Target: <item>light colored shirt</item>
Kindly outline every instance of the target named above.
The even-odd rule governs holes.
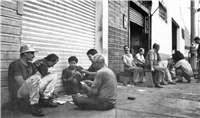
[[[138,52],[135,56],[135,63],[137,64],[144,64],[145,62],[144,56],[139,53]],[[142,62],[143,62],[144,63],[142,63]]]
[[[122,56],[124,65],[124,68],[128,68],[134,66],[135,66],[134,59],[131,53],[130,54],[126,54]]]
[[[106,67],[103,68],[96,72],[98,73],[97,74],[96,77],[95,77],[93,85],[94,87],[99,84],[101,85],[98,96],[97,97],[101,99],[106,99],[108,103],[116,104],[117,94],[117,84],[116,77],[113,71],[110,69]],[[106,102],[105,100],[104,102]]]
[[[158,65],[158,57],[156,52],[152,49],[153,50],[148,50],[150,51],[146,54],[145,65],[149,66],[151,61],[153,61],[153,65],[159,66]]]
[[[184,60],[186,59],[181,59],[183,60],[179,60],[175,65],[175,68],[180,68],[186,73],[190,76],[193,76],[193,71],[191,66],[188,61]]]

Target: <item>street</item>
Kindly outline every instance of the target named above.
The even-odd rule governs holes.
[[[195,82],[193,78],[191,83],[178,83],[175,85],[165,85],[164,88],[158,89],[160,88],[152,88],[146,87],[145,83],[140,85],[137,85],[133,87],[129,86],[123,86],[119,82],[118,87],[118,98],[116,108],[106,111],[84,111],[79,109],[73,104],[67,103],[63,105],[60,105],[56,108],[42,108],[45,114],[44,118],[99,118],[108,118],[106,117],[113,118],[200,118],[200,84]],[[35,117],[28,113],[11,112],[11,111],[4,109],[3,108],[1,114],[3,118],[32,118]],[[126,97],[135,97],[135,100],[130,100]]]

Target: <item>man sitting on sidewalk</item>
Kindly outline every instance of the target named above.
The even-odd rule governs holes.
[[[39,91],[40,93],[40,84],[47,79],[45,79],[41,80],[41,75],[37,70],[35,66],[29,61],[32,61],[35,56],[34,53],[37,51],[30,45],[25,45],[20,48],[20,59],[14,61],[9,65],[8,74],[8,81],[9,89],[11,100],[11,104],[13,108],[15,104],[16,105],[22,105],[15,102],[20,99],[21,100],[23,99],[28,100],[30,101],[28,105],[30,107],[28,107],[31,114],[35,116],[44,116],[44,114],[42,110],[40,109],[38,104],[40,96]],[[46,102],[46,106],[53,107],[55,107],[56,106],[50,103],[52,102]],[[42,88],[45,88],[43,92],[47,89],[46,86]],[[53,88],[53,86],[49,86],[48,88]]]
[[[105,64],[105,60],[102,54],[95,54],[93,58],[93,65],[96,70],[98,70],[93,83],[92,84],[90,88],[86,83],[82,82],[82,87],[88,91],[87,96],[72,96],[75,105],[82,109],[92,110],[108,110],[114,108],[115,104],[116,104],[117,94],[117,84],[116,77],[113,71],[106,66]]]
[[[83,80],[89,80],[94,81],[95,76],[96,72],[95,68],[93,66],[93,59],[92,59],[94,55],[98,53],[96,49],[89,49],[86,54],[87,54],[88,57],[92,64],[91,65],[87,70],[85,69],[79,69],[78,71],[82,72],[80,73],[85,73],[84,78],[83,76]]]

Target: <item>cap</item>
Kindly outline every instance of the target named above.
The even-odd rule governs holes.
[[[33,47],[32,45],[23,45],[20,49],[20,54],[27,52],[37,52]]]

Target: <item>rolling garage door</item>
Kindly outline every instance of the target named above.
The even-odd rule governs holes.
[[[142,27],[143,27],[144,23],[144,18],[141,13],[140,13],[134,9],[130,7],[130,12],[129,17],[130,15],[130,21],[137,24]]]
[[[24,0],[24,4],[22,20],[22,29],[21,44],[30,44],[34,46],[38,51],[35,55],[35,60],[42,58],[51,53],[57,54],[60,58],[58,63],[52,68],[50,68],[50,71],[55,72],[61,77],[62,70],[68,66],[68,60],[69,56],[77,56],[78,60],[78,64],[85,68],[89,67],[91,63],[88,59],[86,53],[88,49],[95,47],[95,2],[91,0],[41,0],[35,1],[29,0],[25,1]],[[57,84],[57,91],[62,90],[62,82],[60,78]]]

